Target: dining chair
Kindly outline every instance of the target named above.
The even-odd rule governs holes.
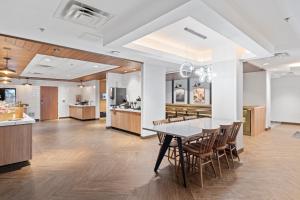
[[[228,158],[226,152],[227,143],[230,132],[231,134],[232,126],[234,125],[220,125],[220,130],[218,134],[214,143],[213,149],[217,160],[219,172],[220,177],[222,177],[221,166],[220,158],[225,157],[228,168],[230,169]]]
[[[180,122],[180,121],[184,121],[184,117],[178,117],[174,118],[170,118],[169,120],[169,123]]]
[[[236,143],[236,138],[240,129],[240,128],[242,124],[242,122],[234,122],[232,128],[231,133],[229,135],[227,142],[228,146],[227,146],[226,150],[229,151],[233,167],[234,169],[234,158],[233,154],[235,154],[235,155],[238,159],[239,162],[240,160],[237,150]]]
[[[172,160],[174,161],[175,171],[177,171],[177,158],[179,155],[177,151],[178,151],[178,145],[177,140],[172,139],[172,140],[168,148],[168,154],[166,155],[168,159],[168,161],[172,164],[174,164],[170,161]],[[153,121],[153,125],[157,126],[160,125],[169,123],[169,120],[167,119],[163,119],[165,120],[161,120]],[[160,147],[163,144],[165,136],[165,134],[158,132],[157,133],[158,138],[159,142]]]
[[[191,120],[199,118],[195,115],[191,116],[184,116],[184,120]]]
[[[203,166],[210,164],[214,172],[215,177],[217,176],[215,168],[213,161],[213,146],[216,138],[219,131],[219,129],[203,129],[201,135],[201,139],[197,142],[184,145],[184,150],[186,153],[186,155],[188,167],[192,172],[196,171],[198,168],[199,172],[201,181],[200,183],[202,189],[203,185]]]

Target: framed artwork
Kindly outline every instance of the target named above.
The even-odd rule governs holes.
[[[203,88],[194,88],[193,91],[193,103],[198,104],[205,104],[205,89]]]
[[[176,89],[175,92],[175,97],[176,103],[184,103],[185,101],[185,90],[183,89]]]

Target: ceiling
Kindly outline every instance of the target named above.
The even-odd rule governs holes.
[[[51,79],[63,79],[70,80],[97,73],[117,68],[120,66],[107,65],[96,63],[78,60],[73,59],[63,58],[53,56],[49,56],[38,54],[37,53],[21,74],[22,77],[48,78]]]
[[[157,54],[165,53],[185,58],[199,62],[207,62],[212,60],[212,55],[213,49],[221,46],[234,45],[234,43],[218,33],[210,29],[191,17],[187,17],[172,24],[162,28],[155,32],[145,36],[126,45],[126,47],[146,52],[146,53]],[[184,30],[186,28],[188,28],[207,37],[208,38],[204,39],[194,35],[191,33]]]
[[[274,56],[248,61],[251,63],[274,73],[278,73],[290,71],[290,66],[291,64],[300,62],[300,15],[299,11],[300,5],[300,1],[296,0],[263,0],[265,1],[257,0],[246,1],[234,0],[203,0],[209,7],[217,11],[221,15],[230,21],[234,25],[241,30],[248,33],[251,37],[257,41],[263,41],[272,45],[273,53],[286,52],[290,55],[287,57],[272,57]]]
[[[0,56],[3,57],[8,55],[11,59],[9,62],[9,67],[16,70],[17,74],[18,75],[43,78],[72,80],[72,78],[76,81],[81,80],[86,80],[99,79],[96,77],[100,76],[103,77],[102,73],[110,69],[117,67],[122,67],[122,72],[127,71],[131,71],[135,69],[140,70],[142,63],[130,60],[115,57],[101,54],[95,53],[74,49],[59,46],[25,39],[12,37],[8,36],[0,35]],[[74,68],[74,72],[72,71],[69,72],[70,76],[68,77],[65,73],[64,76],[60,75],[56,76],[54,75],[61,70],[63,70],[69,66],[65,65],[60,65],[58,69],[58,64],[68,63],[70,62],[61,62],[53,65],[57,66],[56,70],[53,68],[48,70],[49,76],[42,75],[38,76],[33,74],[34,72],[39,73],[41,69],[34,68],[34,65],[29,64],[36,63],[39,58],[37,60],[33,60],[37,55],[41,55],[50,56],[52,60],[61,60],[66,59],[67,61],[71,59],[70,63],[77,59],[76,63],[84,63],[88,62],[92,64],[83,65],[86,69],[81,69],[79,70]],[[96,66],[94,65],[98,64],[100,68],[96,69],[90,69],[90,65]],[[91,71],[95,73],[93,76],[89,76]],[[5,50],[7,47],[11,49],[9,51]],[[24,73],[21,72],[25,69]],[[27,72],[33,72],[30,74]]]

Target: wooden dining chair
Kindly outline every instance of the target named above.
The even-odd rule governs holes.
[[[184,116],[184,120],[191,120],[199,118],[195,115],[191,116]]]
[[[234,158],[233,154],[235,154],[235,155],[238,159],[239,162],[240,160],[237,150],[236,143],[236,138],[240,129],[240,128],[242,124],[242,122],[234,122],[232,128],[231,133],[229,135],[227,142],[228,146],[227,146],[226,150],[229,151],[233,167],[234,169]]]
[[[175,118],[171,118],[169,119],[169,123],[180,122],[180,121],[184,121],[184,118],[182,117],[177,117]]]
[[[213,148],[218,164],[219,173],[220,177],[222,177],[221,166],[220,158],[225,157],[228,168],[230,168],[228,158],[226,152],[227,143],[230,132],[231,134],[232,126],[234,125],[220,125],[220,130],[216,138]]]
[[[165,120],[161,120],[153,121],[153,125],[157,126],[160,125],[169,123],[169,120],[167,119],[163,119]],[[162,145],[164,140],[165,134],[158,132],[157,133],[158,138],[159,142],[159,145]]]
[[[214,172],[216,178],[217,175],[213,161],[213,146],[216,138],[219,131],[219,129],[203,129],[202,133],[201,134],[201,138],[198,142],[185,145],[184,146],[184,150],[186,153],[187,160],[188,166],[192,172],[196,171],[198,168],[199,172],[201,181],[200,183],[202,189],[203,185],[203,166],[210,164]]]

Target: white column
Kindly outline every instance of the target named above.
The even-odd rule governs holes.
[[[156,64],[144,63],[142,70],[142,114],[141,112],[142,118],[142,128],[150,128],[153,126],[152,121],[157,120],[164,119],[165,115],[166,91],[165,93],[166,85],[166,71],[165,67],[160,66]],[[151,135],[156,134],[156,133],[144,130],[142,130],[141,135],[143,137]]]
[[[242,120],[243,104],[243,75],[242,64],[238,59],[236,54],[235,47],[228,47],[220,48],[214,50],[213,60],[214,62],[212,69],[214,76],[212,82],[212,117],[217,119],[234,120]],[[237,138],[237,148],[239,149],[243,148],[243,133],[242,126]]]

